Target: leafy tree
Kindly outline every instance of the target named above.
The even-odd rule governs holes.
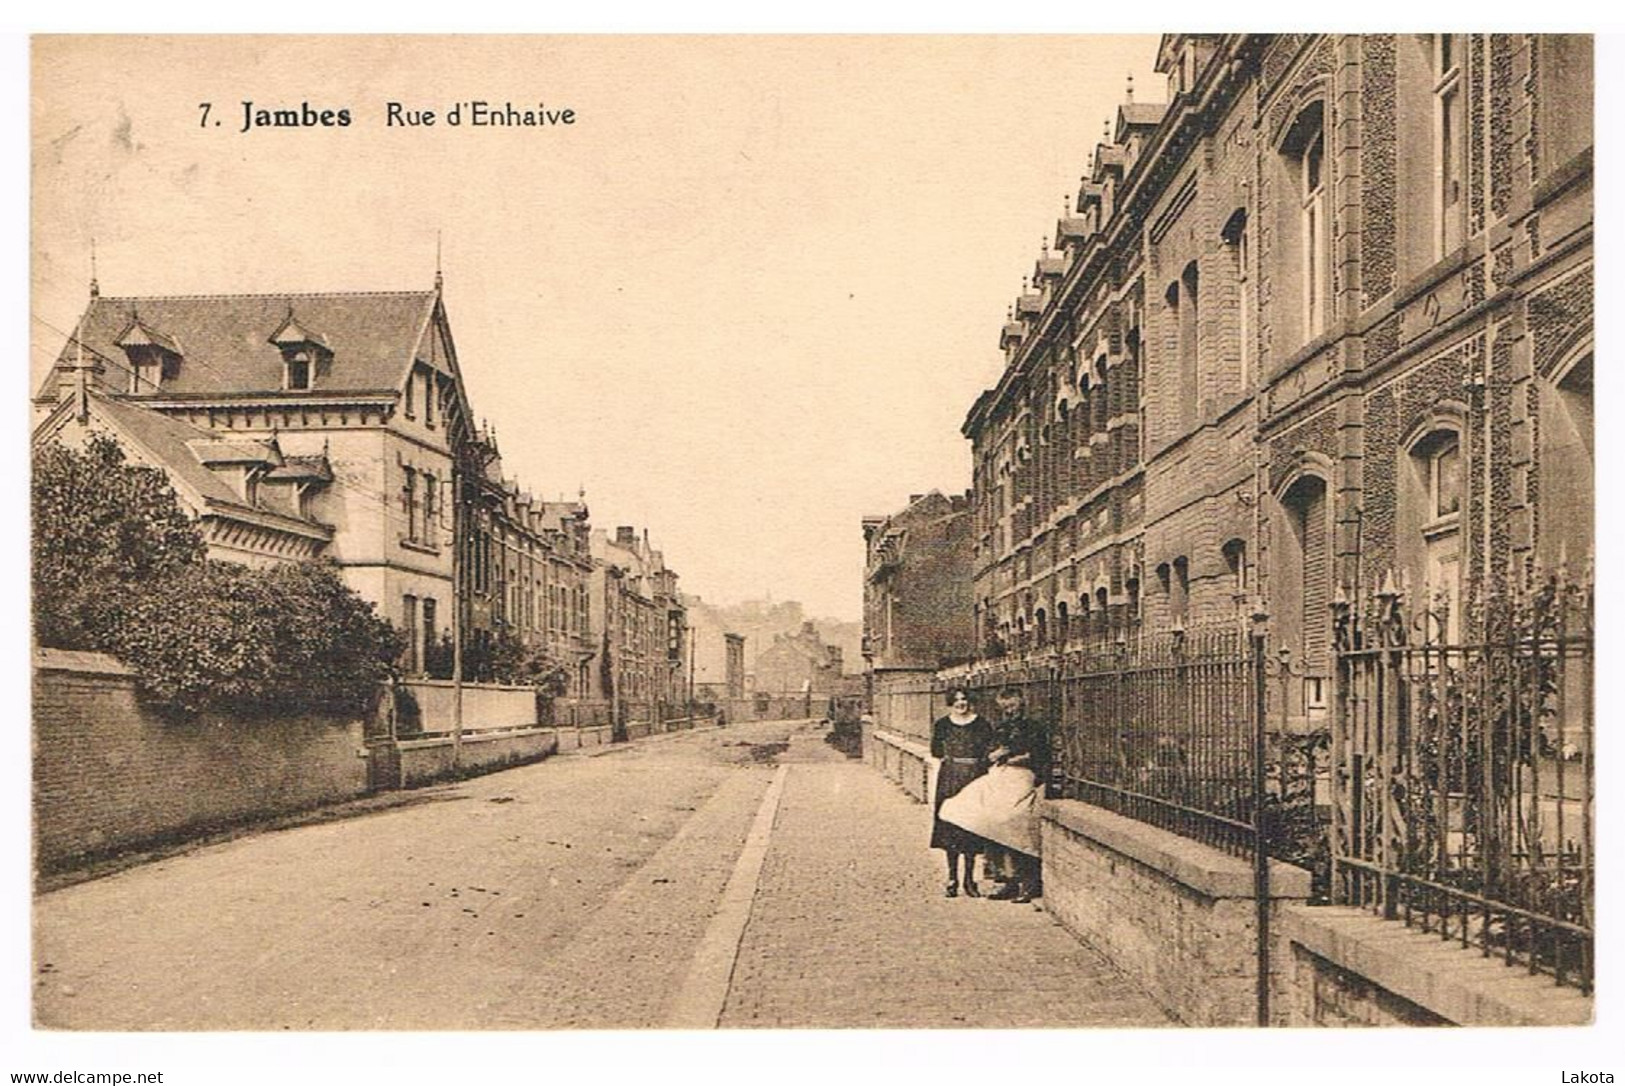
[[[33,480],[35,628],[40,645],[113,653],[135,670],[141,692],[159,705],[191,713],[217,707],[251,715],[306,711],[360,712],[369,704],[405,646],[401,635],[343,582],[329,563],[298,563],[255,569],[207,559],[202,539],[182,510],[162,471],[129,465],[113,440],[94,436],[81,452],[54,445],[36,451]]]
[[[32,491],[33,534],[32,549],[35,633],[40,644],[69,649],[100,649],[119,620],[132,590],[202,565],[206,552],[200,533],[182,509],[162,470],[128,464],[119,444],[105,435],[93,435],[79,451],[55,443],[41,447],[34,452]]]

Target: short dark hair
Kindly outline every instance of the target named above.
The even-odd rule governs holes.
[[[947,696],[947,702],[950,706],[962,695],[968,703],[974,700],[971,692],[969,688],[961,687],[956,687],[949,690]]]
[[[1021,687],[1016,685],[1009,685],[1000,689],[997,696],[1001,699],[1007,699],[1024,700],[1024,693]]]

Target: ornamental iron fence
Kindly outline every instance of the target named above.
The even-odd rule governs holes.
[[[1593,974],[1594,921],[1593,592],[1589,577],[1573,579],[1561,570],[1503,577],[1496,605],[1484,609],[1481,641],[1463,641],[1447,599],[1410,604],[1390,576],[1366,598],[1334,603],[1337,681],[1332,741],[1332,887],[1334,900],[1365,907],[1397,920],[1589,993]]]

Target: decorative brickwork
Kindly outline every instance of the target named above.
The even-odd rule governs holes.
[[[1490,595],[1505,599],[1511,590],[1505,583],[1505,559],[1513,554],[1510,531],[1512,498],[1512,400],[1517,390],[1513,383],[1513,345],[1517,337],[1511,323],[1504,323],[1495,329],[1490,350],[1490,380],[1488,386],[1492,463],[1506,466],[1501,470],[1492,471],[1489,500],[1490,554],[1498,558],[1484,570]]]
[[[1527,75],[1524,83],[1528,130],[1525,146],[1531,185],[1539,179],[1541,174],[1540,151],[1541,132],[1539,107],[1540,65],[1540,39],[1538,35],[1531,34],[1525,36],[1527,52]]]
[[[1395,117],[1396,42],[1393,35],[1372,34],[1361,36],[1362,60],[1360,165],[1362,185],[1361,198],[1362,215],[1361,264],[1363,279],[1363,304],[1368,306],[1395,288],[1395,220],[1397,211]]]
[[[1310,35],[1302,34],[1283,34],[1276,37],[1264,55],[1261,72],[1261,93],[1267,97],[1276,89],[1288,67],[1309,40]]]
[[[1534,342],[1534,368],[1537,373],[1546,373],[1561,360],[1561,355],[1593,321],[1594,276],[1592,266],[1588,266],[1551,287],[1531,296],[1528,303],[1528,323]]]
[[[1511,244],[1506,244],[1495,250],[1493,254],[1493,262],[1491,272],[1491,281],[1494,287],[1499,290],[1509,284],[1515,265],[1515,255]]]
[[[1462,271],[1463,295],[1463,306],[1470,307],[1478,304],[1485,300],[1485,267],[1482,261],[1475,260]]]
[[[1338,422],[1335,409],[1328,407],[1305,421],[1284,431],[1279,435],[1269,440],[1270,456],[1270,473],[1269,482],[1271,490],[1279,490],[1299,463],[1301,452],[1319,453],[1333,460],[1338,459]]]
[[[1484,110],[1476,105],[1484,101],[1486,77],[1486,59],[1483,35],[1469,35],[1470,43],[1468,71],[1469,134],[1467,152],[1469,200],[1469,235],[1476,235],[1484,229],[1485,222],[1484,161]]]
[[[1512,34],[1494,34],[1490,41],[1490,161],[1491,211],[1496,218],[1505,217],[1510,203],[1514,174],[1514,69],[1515,38]]]
[[[1367,333],[1365,344],[1365,360],[1368,365],[1378,363],[1392,355],[1398,348],[1398,342],[1401,325],[1401,316],[1395,313],[1377,324]]]

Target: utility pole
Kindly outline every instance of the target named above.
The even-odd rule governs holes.
[[[452,509],[453,591],[453,665],[452,669],[453,691],[452,762],[454,770],[461,765],[463,721],[463,618],[467,595],[464,588],[464,560],[463,553],[466,530],[466,518],[463,508],[463,480],[454,454],[452,475],[453,495]]]

